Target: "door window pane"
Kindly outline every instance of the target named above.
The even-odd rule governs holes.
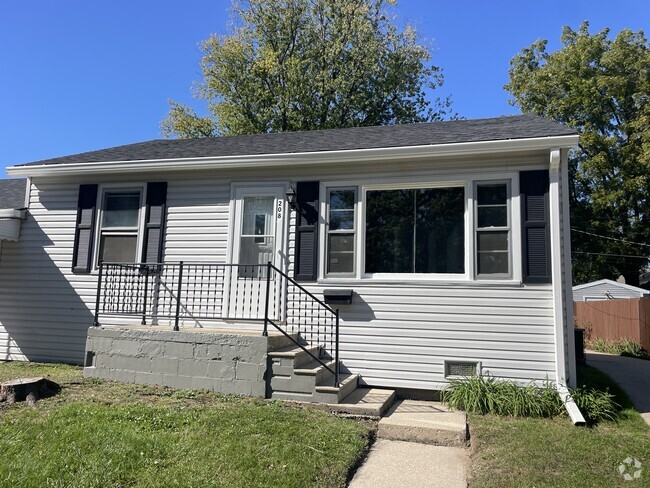
[[[240,239],[239,264],[264,264],[274,261],[274,213],[275,197],[270,196],[243,197],[242,229]],[[240,267],[240,278],[245,270]]]
[[[120,228],[137,227],[140,207],[140,192],[130,192],[128,193],[107,193],[105,196],[102,226],[103,228],[120,227]]]
[[[274,247],[274,237],[264,237],[242,236],[240,243],[240,255],[239,264],[266,264],[270,261],[273,261]]]
[[[366,232],[366,273],[464,273],[465,239],[464,225],[465,199],[464,187],[448,188],[368,191],[367,195]]]
[[[242,235],[264,235],[271,236],[274,234],[273,229],[273,215],[275,198],[271,196],[265,196],[261,197],[245,197],[243,203],[243,212]]]

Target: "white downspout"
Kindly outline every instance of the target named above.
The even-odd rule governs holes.
[[[567,387],[567,380],[570,372],[570,381],[575,385],[575,373],[573,367],[567,372],[567,352],[571,363],[572,352],[566,348],[574,342],[568,336],[573,331],[567,329],[572,320],[568,315],[567,305],[566,280],[571,278],[569,273],[563,274],[563,266],[570,266],[563,260],[570,259],[570,254],[563,256],[563,252],[570,251],[570,243],[566,241],[570,238],[568,222],[568,176],[562,179],[564,184],[560,188],[560,179],[567,170],[561,167],[562,155],[560,149],[555,149],[550,152],[549,190],[552,281],[554,312],[555,351],[556,365],[556,389],[574,425],[585,425],[585,420],[577,405],[573,400]],[[564,250],[562,239],[562,231],[564,231]]]
[[[556,384],[561,385],[567,385],[567,377],[565,353],[566,349],[565,336],[564,301],[563,286],[561,226],[560,217],[562,210],[560,206],[560,168],[561,155],[559,149],[552,149],[550,153],[550,166],[549,175],[550,185],[549,190],[550,224],[551,256],[554,317],[555,351],[556,373]]]
[[[566,386],[562,385],[556,385],[556,389],[559,395],[563,402],[568,414],[575,426],[582,426],[586,424],[586,422],[579,408],[572,398]]]

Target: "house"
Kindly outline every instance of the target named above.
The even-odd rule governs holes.
[[[3,241],[16,241],[19,239],[21,223],[25,216],[25,209],[27,205],[26,199],[27,185],[27,180],[23,178],[22,179],[6,180],[0,180],[0,257],[1,255]]]
[[[497,118],[187,140],[156,140],[9,167],[8,174],[29,179],[28,217],[23,223],[20,241],[5,243],[0,270],[0,358],[86,363],[88,373],[132,381],[201,386],[225,391],[240,380],[236,392],[273,397],[283,383],[302,375],[341,374],[344,380],[374,387],[437,391],[452,378],[479,372],[520,382],[555,380],[559,386],[575,384],[570,260],[567,166],[567,151],[579,141],[575,131],[534,115]]]
[[[573,300],[577,302],[582,301],[590,301],[635,298],[646,298],[650,296],[650,292],[648,290],[607,279],[604,279],[579,285],[573,287]]]

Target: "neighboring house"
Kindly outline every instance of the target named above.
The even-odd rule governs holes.
[[[1,257],[2,243],[5,241],[18,241],[20,234],[20,225],[25,216],[24,210],[27,206],[26,198],[27,188],[27,180],[23,178],[21,179],[0,179],[0,255]]]
[[[20,241],[7,243],[0,266],[0,337],[10,338],[12,346],[0,341],[0,358],[83,363],[87,331],[97,317],[102,325],[151,323],[188,330],[197,326],[257,330],[289,327],[318,342],[313,328],[335,323],[335,318],[316,298],[340,309],[339,341],[329,328],[330,352],[337,344],[344,369],[360,375],[362,385],[430,390],[442,388],[451,376],[477,371],[521,382],[555,380],[560,384],[575,384],[571,286],[568,207],[567,151],[578,143],[577,132],[530,114],[501,118],[187,140],[157,140],[10,167],[8,174],[30,178],[29,212]]]
[[[27,185],[27,179],[0,179],[0,264],[3,260],[3,247],[8,243],[14,243],[19,240],[21,224],[25,216]],[[15,355],[18,349],[15,343],[4,329],[0,325],[0,359],[23,359],[21,355]],[[2,272],[12,275],[18,271],[12,267],[11,259],[4,258],[5,263],[2,263]],[[12,290],[12,284],[8,283],[6,277],[2,277],[3,286],[0,294],[10,294]]]
[[[650,292],[644,289],[607,279],[603,279],[597,281],[591,282],[573,287],[573,301],[584,301],[609,300],[614,299],[639,298],[645,298],[650,296]]]

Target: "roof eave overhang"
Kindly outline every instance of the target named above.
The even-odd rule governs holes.
[[[185,158],[77,163],[61,164],[26,165],[7,167],[7,173],[12,176],[36,177],[111,173],[115,171],[122,173],[136,173],[145,171],[219,169],[267,167],[267,168],[309,164],[325,164],[392,160],[411,160],[464,155],[570,148],[576,146],[579,140],[579,135],[556,136],[488,141],[367,149],[254,155],[195,158]]]

